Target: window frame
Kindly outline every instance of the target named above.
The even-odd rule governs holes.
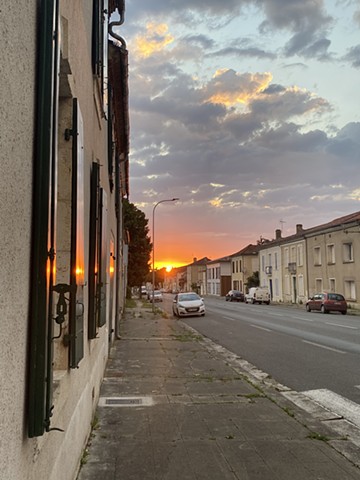
[[[354,262],[354,253],[353,242],[344,242],[343,245],[343,263],[350,263]]]

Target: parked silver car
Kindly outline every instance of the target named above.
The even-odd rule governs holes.
[[[205,308],[204,301],[199,295],[194,292],[187,292],[185,293],[179,293],[175,295],[173,302],[173,308],[172,308],[174,316],[182,317],[183,316],[205,316]]]

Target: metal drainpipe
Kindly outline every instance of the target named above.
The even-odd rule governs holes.
[[[126,44],[123,38],[115,33],[113,30],[114,27],[123,25],[123,24],[125,20],[125,11],[124,9],[121,13],[120,11],[120,19],[117,21],[110,22],[108,28],[108,33],[114,38],[121,42],[122,45],[126,47]]]
[[[116,163],[116,196],[117,212],[118,216],[117,221],[117,245],[116,252],[117,250],[116,273],[116,285],[115,308],[116,312],[115,323],[115,336],[117,339],[121,339],[120,330],[120,315],[119,310],[120,306],[119,293],[119,288],[121,281],[121,268],[119,251],[122,247],[122,224],[120,221],[122,217],[122,210],[120,190],[120,163],[126,161],[126,159],[119,159]],[[124,39],[113,31],[114,27],[123,25],[125,19],[124,14],[124,10],[120,14],[120,20],[109,23],[108,30],[110,35],[121,43],[122,47],[126,49],[126,43]],[[123,262],[123,255],[122,260]]]

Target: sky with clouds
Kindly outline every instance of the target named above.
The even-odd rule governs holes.
[[[262,237],[272,239],[276,229],[282,228],[284,237],[295,233],[296,223],[308,228],[360,210],[360,110],[359,76],[360,70],[360,0],[126,0],[125,21],[118,32],[126,41],[129,52],[130,128],[130,199],[148,218],[151,235],[153,207],[160,200],[179,197],[180,201],[163,203],[155,209],[155,264],[186,264],[205,256],[214,259],[231,254]]]

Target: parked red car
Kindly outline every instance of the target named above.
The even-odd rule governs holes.
[[[344,316],[347,312],[347,304],[343,295],[336,293],[324,293],[326,292],[316,294],[307,301],[306,305],[306,309],[309,313],[313,310],[317,310],[323,313],[328,313],[331,311],[341,312]]]

